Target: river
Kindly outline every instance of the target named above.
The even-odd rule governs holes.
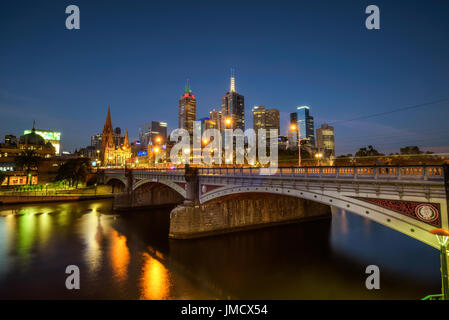
[[[139,210],[117,214],[113,213],[111,200],[88,201],[0,206],[0,299],[242,299],[419,299],[429,294],[440,292],[439,251],[407,236],[348,212],[334,212],[332,219],[293,224],[193,240],[171,240],[167,239],[170,209]],[[68,265],[76,265],[80,268],[81,290],[67,290],[65,286],[65,270]],[[367,290],[365,286],[365,267],[376,264],[380,269],[380,290]]]

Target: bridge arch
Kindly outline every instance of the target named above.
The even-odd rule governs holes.
[[[121,177],[111,177],[107,179],[106,178],[105,185],[111,186],[111,192],[114,193],[119,193],[124,191],[127,187],[127,183],[126,179],[122,179]]]
[[[116,177],[114,176],[110,177],[107,177],[104,184],[110,184],[114,182],[115,181],[119,183],[122,183],[125,188],[126,188],[128,183],[125,177],[119,176]]]
[[[356,199],[353,195],[342,195],[341,193],[322,190],[304,190],[278,186],[225,186],[214,190],[200,196],[200,203],[204,204],[210,201],[234,194],[257,193],[263,193],[290,196],[320,203],[353,213],[378,223],[414,238],[438,249],[439,247],[436,237],[429,233],[430,230],[435,228],[435,226],[422,222],[389,209],[370,203]],[[445,207],[446,203],[441,203],[441,207]],[[422,199],[423,202],[427,202],[427,199]]]
[[[184,198],[186,198],[186,190],[176,183],[172,181],[167,180],[153,179],[143,179],[136,182],[133,186],[133,191],[137,190],[140,187],[146,184],[151,184],[149,183],[156,184],[161,184],[167,186],[178,193],[180,195]]]

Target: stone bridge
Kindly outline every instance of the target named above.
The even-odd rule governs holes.
[[[327,214],[329,206],[349,211],[401,232],[439,249],[436,237],[430,234],[429,230],[436,228],[448,228],[448,165],[444,166],[378,166],[356,167],[305,167],[279,168],[266,175],[266,168],[218,168],[152,169],[116,170],[105,170],[104,175],[104,183],[120,183],[124,191],[117,195],[114,204],[116,209],[172,203],[182,204],[171,212],[170,236],[174,238],[187,238],[237,230],[266,224],[281,223],[306,218],[321,217]]]

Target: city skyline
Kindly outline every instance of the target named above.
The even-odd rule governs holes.
[[[336,155],[354,153],[362,146],[373,144],[378,150],[388,153],[408,145],[417,145],[426,150],[448,152],[448,132],[441,130],[449,113],[446,102],[366,120],[341,121],[445,98],[449,84],[448,61],[442,58],[449,52],[449,45],[444,40],[444,28],[448,23],[443,14],[449,5],[439,2],[403,7],[399,3],[378,2],[383,14],[382,29],[374,35],[364,28],[364,7],[358,3],[325,4],[333,10],[319,11],[319,5],[288,4],[291,12],[273,10],[269,5],[263,5],[256,11],[244,6],[235,17],[247,17],[246,21],[222,27],[206,16],[197,2],[171,9],[174,16],[161,21],[156,15],[168,9],[140,3],[121,12],[121,26],[105,24],[108,18],[119,16],[119,6],[111,3],[107,16],[99,14],[105,8],[101,4],[80,1],[82,28],[71,33],[63,28],[64,16],[57,6],[29,4],[26,14],[14,3],[2,4],[0,30],[12,30],[7,34],[3,33],[2,69],[0,99],[0,135],[14,134],[18,136],[36,119],[38,127],[62,131],[62,149],[73,151],[89,144],[90,137],[101,131],[105,110],[109,104],[115,120],[114,127],[128,128],[131,140],[137,139],[139,125],[150,120],[168,122],[168,133],[176,127],[177,103],[186,79],[190,79],[197,101],[197,118],[205,118],[214,107],[220,109],[220,99],[229,87],[229,68],[235,67],[239,93],[245,96],[245,127],[252,127],[251,109],[258,104],[280,110],[281,135],[286,135],[290,114],[299,106],[306,105],[312,107],[316,128],[325,122],[336,128]],[[194,48],[191,41],[181,36],[186,11],[202,20],[214,33],[204,31],[200,24],[191,20],[191,33],[198,45]],[[226,35],[235,37],[238,48],[229,48],[221,41]],[[154,33],[150,25],[140,23],[143,14],[162,31],[161,35]],[[27,31],[15,27],[18,15],[26,17],[23,28]],[[220,4],[206,7],[216,15],[220,15]],[[30,44],[36,45],[41,59],[27,48]],[[250,26],[261,19],[267,21],[256,30]],[[399,16],[407,16],[411,22],[395,21]],[[185,47],[178,53],[171,53],[175,45]],[[32,26],[35,30],[32,37],[25,35]],[[426,49],[422,49],[422,41],[428,37]],[[37,23],[44,18],[48,20],[48,25]],[[402,37],[406,29],[410,37]],[[338,22],[340,28],[331,27]],[[166,69],[170,62],[174,67]]]

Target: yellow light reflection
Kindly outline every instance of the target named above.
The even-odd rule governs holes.
[[[126,280],[128,276],[128,267],[130,259],[130,255],[129,250],[126,243],[127,239],[125,236],[121,235],[115,230],[111,230],[110,236],[111,240],[110,252],[110,256],[114,277],[118,279],[119,282],[122,282]]]
[[[169,294],[170,284],[168,271],[163,264],[156,259],[152,257],[147,253],[143,253],[144,264],[140,281],[141,290],[141,294],[140,299],[154,300],[158,300],[167,299]]]
[[[102,259],[101,248],[101,244],[103,237],[103,229],[101,225],[101,216],[96,214],[88,214],[83,216],[83,220],[84,234],[86,235],[85,242],[86,243],[85,256],[86,263],[89,267],[90,272],[96,272],[101,265]]]
[[[52,230],[52,220],[51,216],[47,213],[44,213],[38,217],[37,230],[40,243],[41,246],[44,247],[50,237]]]
[[[17,219],[17,225],[18,225],[16,238],[17,242],[18,253],[21,258],[26,258],[32,247],[36,233],[36,216],[27,212],[22,216]]]

